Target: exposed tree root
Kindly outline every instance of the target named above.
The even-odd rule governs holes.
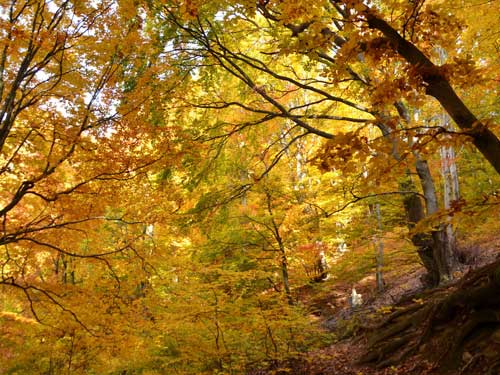
[[[392,314],[370,328],[367,334],[368,349],[359,362],[364,363],[374,362],[378,367],[394,365],[413,355],[418,355],[435,363],[437,373],[474,373],[475,368],[482,369],[476,373],[496,373],[500,368],[500,260],[471,273],[455,285],[427,292],[421,295],[410,304],[399,308]]]

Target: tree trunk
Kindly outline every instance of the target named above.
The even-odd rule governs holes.
[[[281,267],[282,277],[285,293],[286,296],[289,304],[291,305],[293,304],[293,300],[291,294],[290,285],[289,285],[288,264],[285,249],[280,246],[281,258]]]
[[[376,253],[376,279],[377,291],[380,293],[384,291],[385,281],[384,283],[383,276],[384,252],[384,245],[381,237],[382,231],[382,224],[380,208],[380,204],[376,203],[374,207],[374,212],[376,216],[378,232],[376,236],[376,241],[374,242]]]
[[[430,232],[430,236],[422,234],[415,240],[423,246],[418,246],[419,250],[419,254],[429,274],[424,280],[427,285],[434,286],[447,282],[453,278],[453,271],[458,267],[458,258],[456,255],[456,249],[454,237],[450,235],[450,231],[446,222],[440,224]],[[415,149],[412,153],[415,158],[415,166],[422,189],[426,205],[426,214],[422,218],[432,215],[438,212],[439,208],[438,198],[435,187],[434,181],[427,162],[421,156]],[[399,114],[406,123],[410,123],[410,115],[408,110],[402,102],[397,102],[395,106]],[[426,258],[425,262],[422,258]]]
[[[272,206],[272,197],[269,191],[266,192],[267,209],[271,219],[272,229],[273,236],[277,243],[279,252],[280,260],[280,266],[282,275],[282,279],[285,293],[287,300],[290,305],[293,305],[293,300],[290,289],[288,267],[288,262],[285,245],[280,233],[279,226],[274,218]]]
[[[457,266],[456,248],[453,236],[450,236],[449,223],[440,223],[432,232],[432,256],[439,276],[437,282],[439,283],[447,282],[453,278],[453,272]],[[425,198],[427,211],[428,216],[436,213],[439,209],[437,196],[432,176],[426,161],[421,159],[420,155],[415,152],[416,162],[416,169],[421,183]],[[434,283],[435,281],[433,276]]]
[[[440,150],[441,160],[441,172],[443,180],[443,198],[444,208],[447,210],[451,209],[452,203],[460,198],[458,175],[457,166],[455,162],[455,151],[453,146],[442,146]],[[447,216],[445,223],[443,223],[446,237],[446,250],[456,264],[458,263],[457,248],[455,234],[451,221],[451,216]],[[451,126],[449,116],[443,113],[442,120],[442,126],[449,129]]]
[[[423,280],[424,284],[431,286],[438,285],[440,278],[438,268],[433,256],[433,243],[432,238],[429,234],[421,233],[413,233],[410,239],[413,245],[417,248],[417,252],[422,263],[427,272]],[[426,217],[424,207],[420,198],[417,194],[405,194],[403,197],[403,203],[407,219],[408,228],[411,232],[415,227],[415,225]],[[401,161],[401,157],[399,153],[398,143],[397,139],[393,136],[389,127],[382,123],[375,124],[381,131],[384,137],[392,143],[392,155],[395,160]],[[408,169],[405,180],[400,182],[399,185],[401,191],[417,191]],[[409,115],[407,110],[401,102],[394,104],[400,115],[405,121],[409,121]],[[421,169],[424,170],[424,166],[420,165]]]
[[[413,233],[410,239],[413,244],[417,249],[417,252],[421,261],[427,272],[422,281],[426,285],[431,286],[435,286],[439,284],[440,276],[439,268],[434,257],[434,243],[432,235],[425,233]],[[418,195],[414,194],[406,194],[403,199],[404,208],[407,215],[408,229],[409,227],[410,232],[414,229],[416,224],[425,218],[425,213],[422,201]],[[400,183],[401,188],[405,191],[416,191],[416,188],[409,174],[408,173],[406,180]]]

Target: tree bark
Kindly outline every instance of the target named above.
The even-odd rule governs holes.
[[[271,219],[272,229],[273,236],[276,241],[278,245],[279,254],[280,258],[280,266],[282,275],[282,279],[285,293],[287,300],[290,305],[293,305],[293,300],[290,287],[289,280],[288,266],[288,262],[285,245],[280,233],[279,226],[274,217],[272,207],[272,197],[268,190],[266,192],[267,209]]]
[[[455,151],[453,146],[442,146],[440,150],[441,160],[441,171],[443,182],[443,198],[444,208],[447,210],[451,209],[452,203],[460,198],[458,175],[457,166],[455,162]],[[446,246],[448,247],[444,250],[452,257],[451,261],[458,265],[458,257],[456,251],[457,249],[455,233],[451,221],[451,217],[449,214],[443,223],[446,240]],[[441,126],[448,128],[450,128],[450,124],[449,117],[443,113]]]
[[[415,233],[410,237],[411,241],[416,248],[420,259],[427,273],[423,278],[423,283],[429,286],[434,286],[438,285],[441,278],[438,265],[435,259],[434,240],[432,236],[428,233]],[[416,224],[426,217],[424,207],[419,196],[415,194],[404,195],[403,202],[407,217],[408,227],[411,232],[414,229]],[[401,182],[401,188],[405,191],[416,191],[416,188],[409,174],[408,174],[405,181]]]
[[[455,254],[455,248],[453,238],[449,236],[448,223],[442,223],[432,231],[432,257],[439,276],[437,281],[440,283],[446,282],[453,278],[453,272],[456,268],[457,264],[457,258]],[[426,202],[427,211],[427,215],[434,215],[439,209],[437,196],[433,179],[426,161],[424,160],[416,152],[416,169],[420,179]]]
[[[384,291],[385,283],[383,277],[384,255],[384,245],[381,237],[382,235],[382,223],[380,207],[380,203],[376,203],[369,206],[370,214],[376,218],[377,224],[377,229],[373,239],[374,248],[375,252],[376,268],[376,280],[377,292],[381,293]]]
[[[427,272],[422,281],[427,285],[433,287],[449,280],[456,265],[454,260],[456,257],[447,258],[451,255],[450,250],[456,250],[448,245],[446,235],[440,232],[445,228],[439,228],[429,233],[415,233],[411,236],[410,240],[416,248],[420,259]],[[419,196],[415,194],[404,195],[403,202],[408,222],[408,227],[411,232],[414,229],[416,224],[428,216],[437,212],[439,207],[434,182],[427,163],[417,152],[414,155],[416,159],[415,167],[421,184],[425,199],[426,206],[424,207]],[[392,155],[394,159],[400,161],[401,157],[398,151],[397,140],[391,135],[391,131],[389,127],[382,123],[378,123],[377,126],[381,131],[384,137],[393,144],[392,151]],[[406,179],[399,184],[402,191],[417,191],[417,190],[408,170]],[[400,115],[405,121],[409,122],[409,115],[407,110],[402,103],[398,102],[395,105]]]
[[[419,252],[421,259],[426,258],[424,263],[429,272],[424,281],[427,285],[434,286],[447,282],[453,278],[453,271],[457,268],[458,260],[454,238],[450,233],[449,227],[448,223],[441,223],[431,231],[430,235],[420,234],[422,235],[415,240],[423,245],[419,248]],[[412,151],[415,158],[415,166],[425,199],[427,216],[435,214],[439,209],[439,203],[433,178],[427,162],[416,150]],[[407,109],[403,103],[397,102],[395,106],[400,116],[408,123],[410,122],[410,115]]]

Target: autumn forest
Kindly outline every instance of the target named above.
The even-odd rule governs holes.
[[[168,0],[0,0],[0,374],[84,374],[135,375],[173,374],[266,375],[499,374],[500,368],[500,0]]]

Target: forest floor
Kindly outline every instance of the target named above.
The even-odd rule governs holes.
[[[299,292],[299,300],[311,310],[311,318],[319,322],[326,330],[334,333],[338,339],[334,344],[308,353],[305,357],[279,365],[287,371],[274,370],[272,374],[307,375],[354,375],[423,374],[500,374],[500,306],[494,308],[494,318],[474,320],[476,311],[488,313],[492,310],[488,304],[487,309],[480,310],[478,302],[465,310],[461,297],[457,299],[454,295],[478,285],[484,290],[485,280],[491,280],[491,271],[481,271],[485,266],[500,261],[500,238],[487,241],[462,243],[460,247],[463,264],[457,273],[455,281],[449,285],[425,292],[420,280],[424,270],[415,262],[395,267],[384,275],[385,289],[381,294],[376,292],[374,276],[368,274],[354,282],[331,280],[302,287]],[[347,303],[353,286],[363,297],[363,305],[353,311]],[[443,370],[442,363],[447,354],[455,358],[454,367]],[[403,313],[409,316],[410,323],[399,330]],[[451,312],[446,316],[435,319],[432,313],[444,311]],[[380,359],[372,347],[380,344],[381,349]],[[373,339],[379,328],[382,332],[382,339]],[[416,325],[410,322],[423,316]],[[383,362],[383,356],[394,359]],[[495,283],[493,293],[499,295]],[[450,348],[457,349],[455,357]],[[385,320],[387,324],[373,324]],[[361,364],[365,358],[370,364]],[[441,339],[434,340],[434,336]]]

